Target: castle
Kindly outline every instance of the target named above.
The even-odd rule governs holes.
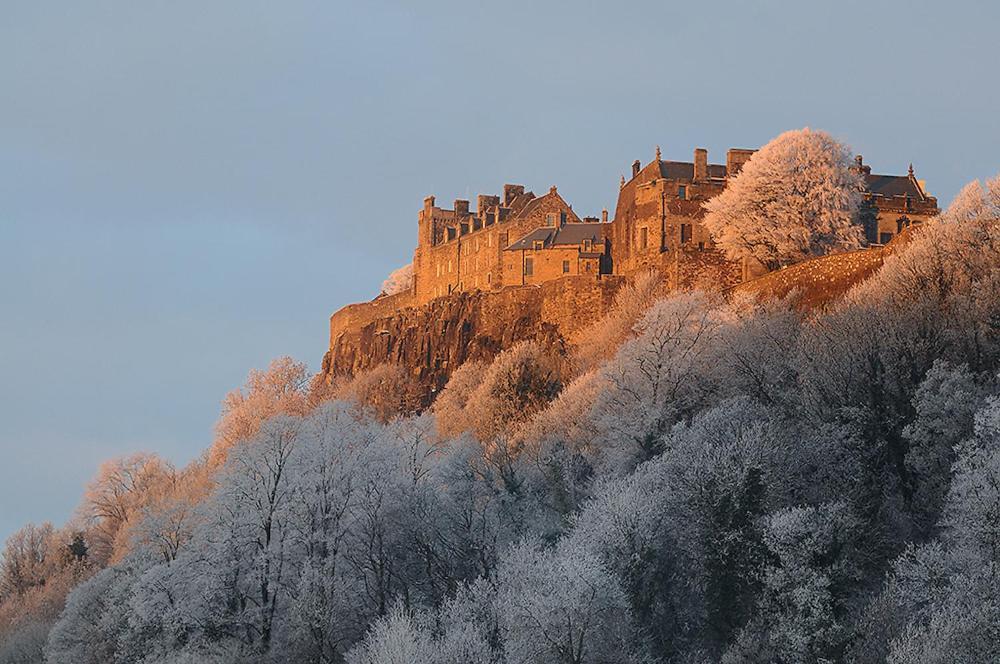
[[[938,212],[937,201],[911,171],[904,176],[874,174],[859,155],[852,167],[864,183],[863,203],[858,220],[871,246],[865,250],[815,258],[763,276],[763,266],[727,260],[702,225],[704,202],[721,192],[752,156],[753,150],[730,149],[723,164],[709,164],[707,150],[696,149],[691,162],[664,161],[657,147],[655,158],[645,166],[635,160],[629,181],[622,178],[613,220],[605,209],[598,217],[579,217],[554,186],[540,197],[520,185],[504,184],[502,196],[478,195],[474,212],[467,200],[456,200],[450,210],[437,207],[433,195],[426,198],[418,216],[418,244],[414,254],[412,285],[406,290],[342,308],[330,317],[329,351],[324,355],[322,372],[327,382],[338,376],[352,376],[386,363],[405,367],[424,387],[428,403],[457,367],[469,360],[485,360],[525,339],[562,347],[612,308],[617,290],[630,276],[647,269],[657,270],[668,289],[699,288],[785,295],[794,289],[808,306],[819,306],[874,272],[894,247],[888,243],[906,227],[928,220]]]
[[[711,237],[701,224],[704,202],[721,192],[755,152],[747,149],[728,149],[725,164],[709,164],[707,149],[695,149],[692,162],[662,160],[659,147],[653,160],[644,166],[637,159],[632,165],[630,180],[622,178],[613,220],[605,209],[599,217],[579,217],[554,186],[541,197],[519,185],[505,184],[501,196],[479,195],[473,212],[468,200],[455,200],[452,209],[437,208],[434,195],[426,198],[418,216],[418,242],[413,261],[413,285],[405,303],[418,305],[458,291],[495,290],[510,286],[525,286],[569,276],[629,275],[651,268],[661,272],[668,288],[708,287],[721,289],[763,274],[763,266],[727,260],[714,246]],[[862,176],[864,201],[859,219],[869,244],[886,244],[905,227],[925,221],[938,213],[937,201],[914,176],[912,165],[906,176],[873,174],[860,155],[852,168]]]

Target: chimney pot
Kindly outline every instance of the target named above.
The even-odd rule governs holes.
[[[601,219],[602,223],[607,223],[608,221],[608,212],[607,208],[602,209]]]

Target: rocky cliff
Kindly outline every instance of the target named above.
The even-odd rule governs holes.
[[[576,334],[608,312],[624,277],[606,275],[571,277],[553,280],[536,286],[510,287],[497,291],[460,292],[417,306],[408,292],[342,308],[330,318],[330,346],[323,360],[323,372],[328,380],[342,376],[349,377],[386,363],[401,365],[419,381],[428,402],[445,385],[452,372],[467,360],[487,360],[521,340],[535,340],[547,346],[564,350]],[[784,297],[795,290],[801,308],[821,308],[843,296],[851,287],[873,275],[882,265],[885,257],[908,241],[908,231],[885,247],[876,247],[809,260],[740,284],[724,291],[727,295],[748,294],[764,298]]]
[[[330,347],[323,361],[323,373],[330,379],[340,376],[351,376],[385,363],[399,364],[413,373],[431,396],[445,384],[452,371],[467,360],[488,359],[522,340],[533,339],[545,345],[564,348],[574,335],[608,311],[624,278],[604,275],[599,278],[592,276],[571,277],[550,281],[537,286],[511,287],[491,292],[462,292],[439,298],[420,306],[411,305],[407,296],[382,297],[371,302],[346,307],[333,315],[330,321]]]

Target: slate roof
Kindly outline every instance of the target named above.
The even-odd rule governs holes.
[[[580,245],[585,239],[591,239],[596,243],[602,241],[602,228],[606,224],[598,223],[568,223],[558,227],[542,227],[532,231],[508,246],[506,250],[515,250],[532,249],[535,241],[542,241],[545,248],[556,246],[569,246]]]
[[[661,177],[673,180],[693,180],[694,176],[694,164],[690,162],[666,161],[660,160],[659,167]],[[708,174],[710,178],[726,178],[726,166],[719,164],[708,164]]]
[[[870,193],[888,197],[909,195],[915,200],[921,200],[924,196],[916,182],[908,176],[899,176],[872,174],[865,174],[866,188]]]

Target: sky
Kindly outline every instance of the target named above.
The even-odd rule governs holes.
[[[904,174],[909,163],[944,205],[966,181],[1000,171],[999,3],[989,2],[544,2],[388,2],[214,0],[0,1],[0,540],[28,521],[66,522],[100,461],[135,451],[155,451],[180,466],[208,447],[223,396],[276,356],[291,355],[317,370],[327,343],[327,318],[339,306],[375,296],[385,275],[411,259],[422,198],[435,193],[440,204],[500,191],[506,181],[543,193],[553,183],[582,216],[614,208],[619,178],[636,158],[648,163],[659,144],[666,159],[689,160],[694,147],[706,147],[711,161],[722,162],[728,147],[757,147],[786,129],[822,128],[863,154],[875,172]]]

